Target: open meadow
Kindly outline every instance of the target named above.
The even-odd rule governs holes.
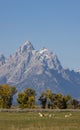
[[[39,115],[39,111],[31,111],[25,112],[27,111],[23,112],[24,111],[20,112],[13,112],[15,111],[7,112],[0,112],[0,130],[80,130],[80,111],[56,111],[52,110],[54,111],[40,111],[40,113]],[[40,115],[41,113],[42,115],[41,117]]]

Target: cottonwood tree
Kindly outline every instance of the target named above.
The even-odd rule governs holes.
[[[68,106],[71,106],[71,102],[72,98],[70,95],[65,95],[64,97],[63,95],[62,105],[62,109],[66,109],[70,107]]]
[[[76,99],[72,99],[72,105],[73,109],[74,109],[78,108],[79,104],[79,101]]]
[[[39,101],[41,102],[41,106],[44,110],[46,107],[47,99],[45,95],[46,94],[41,94],[40,98],[39,96]]]
[[[63,109],[67,109],[70,105],[71,107],[71,101],[72,99],[70,95],[65,95],[65,96],[60,93],[58,93],[54,95],[53,99],[54,105],[53,103],[53,108]]]
[[[40,104],[41,102],[41,107],[45,109],[47,106],[47,108],[51,108],[52,104],[52,98],[53,94],[51,90],[47,90],[44,92],[42,92],[39,98]]]
[[[35,106],[35,97],[36,95],[35,90],[31,89],[32,88],[29,88],[25,89],[22,93],[18,93],[18,99],[17,97],[18,106],[21,108],[34,108]]]
[[[15,87],[7,85],[8,84],[3,84],[1,85],[0,86],[0,108],[10,108],[12,104],[13,99],[13,95],[17,92]]]

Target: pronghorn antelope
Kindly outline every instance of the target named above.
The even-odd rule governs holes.
[[[72,116],[71,112],[70,114],[66,115],[65,114],[65,118]]]
[[[48,114],[40,113],[41,112],[38,113],[40,117],[55,117],[55,114]]]

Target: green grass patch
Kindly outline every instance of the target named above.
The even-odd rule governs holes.
[[[76,112],[72,111],[74,112],[60,112],[54,111],[56,112],[52,111],[54,112],[42,112],[46,116],[40,117],[38,113],[39,112],[20,112],[22,113],[16,112],[0,112],[0,130],[80,130],[80,112]],[[71,116],[67,117],[64,116],[66,115],[70,115],[70,113],[71,113]]]

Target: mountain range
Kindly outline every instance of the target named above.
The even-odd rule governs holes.
[[[47,89],[49,89],[53,91],[55,93],[61,93],[65,95],[68,94],[75,98],[80,99],[80,71],[78,72],[73,71],[75,70],[66,69],[62,66],[56,54],[52,52],[50,52],[47,48],[43,48],[37,51],[34,48],[30,41],[26,41],[25,43],[21,45],[19,49],[13,54],[6,58],[3,54],[0,54],[0,84],[6,83],[7,84],[15,86],[17,90],[17,92],[20,92],[29,87],[35,89],[38,96],[41,92]]]

